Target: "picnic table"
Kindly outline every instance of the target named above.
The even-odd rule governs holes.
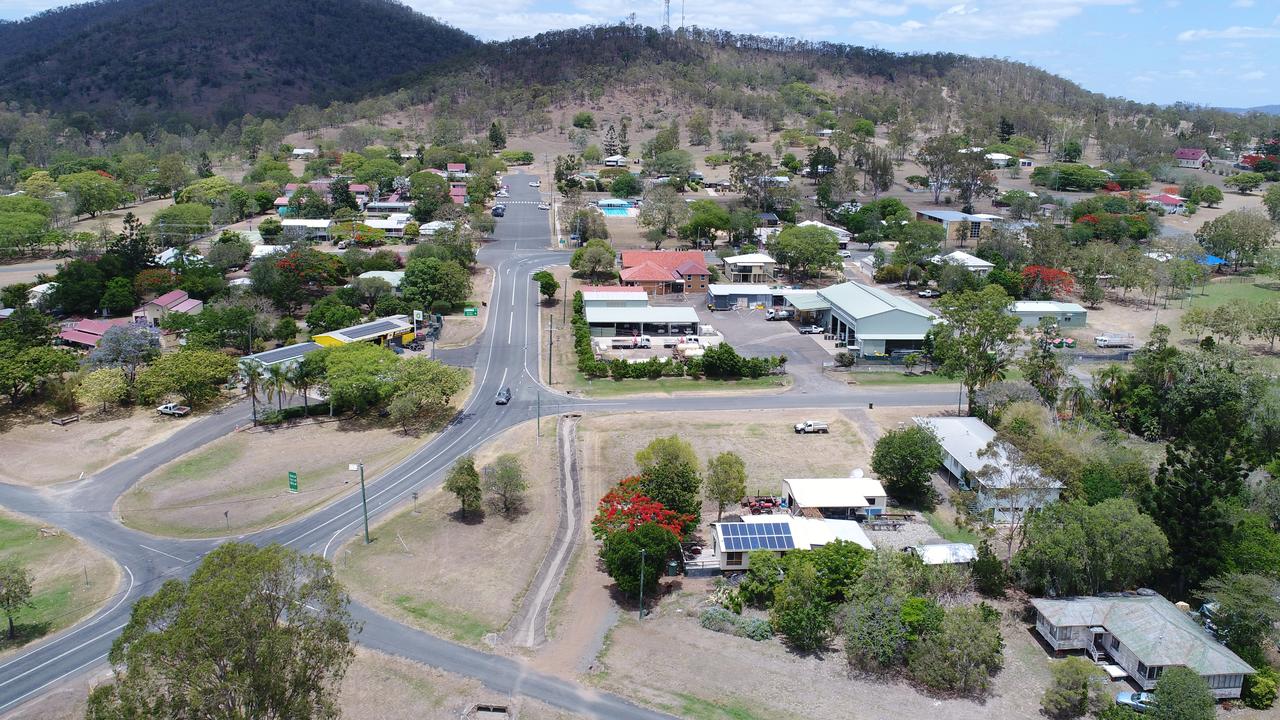
[[[873,530],[891,530],[896,531],[900,530],[906,524],[899,520],[876,520],[866,523]]]

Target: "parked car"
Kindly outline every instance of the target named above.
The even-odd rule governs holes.
[[[927,288],[917,292],[918,297],[923,298],[936,298],[941,296],[941,292],[935,289]]]
[[[1117,705],[1127,707],[1142,714],[1154,706],[1154,694],[1145,692],[1118,692],[1115,699]]]
[[[829,428],[827,423],[818,421],[805,421],[794,425],[795,433],[800,434],[829,434]]]
[[[847,250],[839,250],[838,253],[839,257],[847,259],[852,257],[851,251]]]
[[[791,318],[791,313],[789,310],[781,309],[770,309],[766,311],[766,320],[775,321],[787,320]]]
[[[551,206],[547,203],[543,202],[538,204],[538,208],[541,210],[550,210]]]
[[[539,180],[535,180],[528,183],[529,187],[537,188],[540,187],[540,182]]]
[[[496,205],[492,210],[492,217],[504,217],[506,209],[504,205]]]
[[[804,325],[799,327],[799,332],[802,334],[820,334],[824,333],[824,327],[817,325]]]
[[[506,405],[512,400],[512,392],[509,387],[503,387],[497,394],[495,401],[497,405]]]
[[[191,408],[187,406],[182,406],[175,403],[168,403],[158,407],[157,411],[161,414],[177,417],[181,417],[189,414]]]

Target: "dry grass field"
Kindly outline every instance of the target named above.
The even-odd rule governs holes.
[[[482,518],[461,519],[456,497],[439,488],[424,493],[415,504],[373,527],[374,543],[367,545],[357,538],[339,549],[334,559],[340,576],[356,598],[400,620],[464,643],[479,646],[487,634],[500,632],[510,620],[549,547],[557,524],[558,482],[555,418],[543,421],[541,440],[536,437],[536,422],[520,424],[483,446],[475,455],[477,468],[482,470],[502,452],[519,456],[529,486],[524,512],[509,518],[489,508]]]

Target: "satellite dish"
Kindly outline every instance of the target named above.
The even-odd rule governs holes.
[[[860,468],[854,468],[852,475],[853,478],[858,479],[864,477],[864,471]]]

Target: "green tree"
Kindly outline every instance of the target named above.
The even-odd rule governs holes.
[[[87,171],[64,175],[58,178],[58,185],[72,201],[74,214],[95,217],[100,213],[114,209],[125,201],[126,194],[118,182],[95,171]]]
[[[1193,670],[1182,666],[1172,666],[1165,669],[1155,686],[1153,707],[1147,711],[1146,716],[1155,720],[1213,720],[1216,716],[1215,702],[1207,681]]]
[[[467,455],[458,459],[452,466],[444,484],[444,489],[457,497],[461,507],[461,514],[464,519],[468,517],[473,513],[480,511],[483,497],[479,474],[475,466],[474,456]]]
[[[708,460],[705,487],[706,497],[717,504],[717,522],[721,519],[725,506],[739,502],[746,494],[746,484],[747,476],[745,463],[740,456],[732,452],[724,452]]]
[[[1280,223],[1280,183],[1273,183],[1263,195],[1263,204],[1267,211],[1269,217],[1273,223]]]
[[[103,413],[107,410],[108,404],[121,402],[126,396],[128,391],[128,385],[123,371],[119,368],[105,367],[86,374],[76,389],[77,396],[81,401],[94,404],[101,403]]]
[[[1218,604],[1212,616],[1219,638],[1223,639],[1229,648],[1255,667],[1264,667],[1267,663],[1265,650],[1280,641],[1280,630],[1276,630],[1280,619],[1280,585],[1274,578],[1251,574],[1230,573],[1211,579],[1204,584],[1203,596],[1206,601]]]
[[[189,580],[169,580],[153,595],[134,604],[128,625],[114,642],[108,657],[115,671],[115,682],[97,687],[89,697],[88,720],[122,720],[146,717],[226,717],[228,713],[264,718],[324,718],[338,715],[337,698],[344,675],[354,657],[351,636],[360,630],[348,611],[349,599],[327,560],[274,545],[262,548],[242,543],[225,543],[206,556]]]
[[[926,140],[917,150],[916,159],[926,173],[933,195],[933,202],[939,205],[944,186],[952,177],[964,154],[959,152],[963,145],[959,136],[944,134]]]
[[[112,279],[106,284],[106,288],[100,302],[101,306],[113,316],[119,316],[127,314],[136,306],[137,298],[134,293],[132,284],[127,277],[117,277]]]
[[[588,111],[579,111],[573,116],[572,121],[573,127],[583,129],[595,129],[595,119],[593,114]]]
[[[309,332],[313,335],[332,331],[352,326],[358,323],[361,317],[361,313],[358,309],[345,304],[338,297],[330,295],[323,298],[312,306],[305,319]]]
[[[845,623],[845,648],[847,660],[851,666],[859,671],[880,674],[898,671],[905,660],[908,645],[907,638],[908,629],[902,619],[900,609],[901,599],[891,595],[863,599],[851,604]]]
[[[1046,319],[1041,321],[1040,336],[1032,338],[1031,347],[1023,357],[1019,364],[1024,376],[1040,396],[1045,405],[1052,411],[1056,411],[1062,384],[1066,378],[1066,370],[1050,345],[1047,341],[1049,330],[1046,325],[1052,323]]]
[[[33,578],[32,573],[15,558],[0,559],[0,610],[5,613],[8,624],[8,639],[12,641],[16,635],[15,617],[25,608],[34,606],[31,600]]]
[[[936,325],[930,331],[934,347],[934,358],[943,373],[950,377],[960,376],[968,394],[968,409],[972,412],[977,389],[989,383],[1003,378],[1016,350],[1020,320],[1006,311],[1012,301],[1002,288],[989,285],[981,290],[947,294],[938,300],[938,307],[944,322]]]
[[[1238,453],[1235,436],[1223,427],[1215,410],[1207,409],[1191,423],[1184,436],[1177,438],[1166,447],[1166,458],[1157,471],[1149,502],[1151,513],[1167,536],[1171,552],[1171,583],[1179,597],[1217,573],[1223,562],[1222,551],[1233,530],[1222,500],[1239,494],[1246,474],[1245,463]]]
[[[408,302],[424,305],[442,301],[455,306],[465,302],[470,295],[472,289],[470,273],[456,261],[431,258],[410,260],[405,269],[405,274],[400,285],[403,296]]]
[[[990,687],[992,676],[1003,667],[1003,642],[996,619],[988,616],[979,607],[958,607],[947,613],[939,631],[924,638],[911,649],[908,656],[908,669],[912,678],[931,689],[973,696],[985,694]]]
[[[386,379],[393,376],[398,364],[398,357],[387,347],[366,343],[354,343],[324,350],[325,376],[324,384],[328,388],[331,403],[340,407],[351,407],[358,413],[386,402],[396,387]]]
[[[351,287],[358,295],[366,307],[372,312],[375,305],[380,297],[393,293],[394,289],[389,282],[378,277],[369,277],[367,278],[357,278],[351,282]]]
[[[636,453],[635,459],[640,471],[641,480],[640,489],[645,495],[677,513],[694,517],[690,524],[696,524],[701,512],[700,490],[702,481],[699,473],[700,463],[690,444],[676,435],[656,439]]]
[[[506,134],[501,124],[495,119],[491,124],[488,133],[488,139],[491,147],[495,150],[502,150],[506,148],[507,142]]]
[[[872,470],[885,481],[886,491],[901,502],[930,508],[936,501],[936,494],[931,483],[931,475],[942,463],[942,450],[935,434],[928,428],[920,426],[911,426],[900,429],[889,430],[877,440],[872,457]]]
[[[679,229],[681,237],[688,238],[699,243],[705,238],[714,241],[718,232],[730,230],[730,216],[728,211],[722,206],[712,200],[698,200],[689,204],[690,210],[690,216],[688,222]]]
[[[1046,715],[1063,720],[1082,717],[1091,713],[1099,713],[1112,704],[1106,685],[1106,676],[1097,666],[1082,657],[1069,657],[1051,664],[1052,685],[1046,689],[1040,703]]]
[[[552,301],[560,289],[560,284],[555,278],[553,274],[548,271],[543,270],[533,274],[532,280],[538,284],[540,293],[548,304]]]
[[[236,361],[223,353],[199,349],[185,349],[179,352],[162,355],[139,374],[136,383],[139,396],[146,402],[152,402],[171,394],[179,395],[186,405],[196,406],[217,396],[219,386],[225,383],[236,369]]]
[[[1224,185],[1235,188],[1242,194],[1248,194],[1262,185],[1266,178],[1262,173],[1254,172],[1241,172],[1225,180]]]
[[[1277,231],[1276,225],[1271,222],[1267,216],[1256,210],[1239,209],[1230,211],[1212,220],[1199,228],[1195,234],[1196,239],[1205,250],[1221,257],[1230,258],[1237,269],[1244,263],[1252,262],[1271,245]]]
[[[785,638],[790,646],[803,653],[816,653],[826,648],[833,631],[832,610],[822,596],[817,570],[810,562],[803,560],[789,563],[786,575],[780,584],[775,588],[773,601],[770,610],[770,622],[774,630]]]
[[[806,279],[816,272],[820,274],[824,270],[840,266],[839,248],[837,239],[834,232],[827,228],[816,226],[789,226],[778,233],[772,243],[773,253],[777,262],[787,267],[792,276],[797,279]]]
[[[1011,566],[1021,585],[1030,592],[1060,595],[1089,595],[1139,586],[1153,579],[1169,563],[1169,545],[1164,533],[1151,517],[1141,512],[1132,500],[1125,498],[1112,498],[1091,506],[1079,501],[1053,503],[1032,515],[1025,528],[1023,545],[1012,559]],[[1123,553],[1115,552],[1116,548],[1125,548]]]
[[[78,366],[75,356],[66,350],[45,346],[24,347],[13,341],[0,341],[0,388],[10,396],[10,405],[16,405],[22,397],[23,393],[65,373],[74,371]]]
[[[272,336],[278,342],[284,345],[293,343],[297,336],[299,331],[298,323],[292,318],[284,317],[278,321],[273,329]]]
[[[593,284],[599,281],[600,276],[604,275],[606,271],[612,274],[616,261],[616,253],[610,244],[601,239],[591,239],[582,247],[576,249],[570,261],[570,266],[576,273],[585,274]]]
[[[694,146],[709,146],[712,140],[711,121],[709,113],[704,110],[697,110],[689,118],[686,125],[689,145]]]
[[[483,469],[483,489],[489,496],[496,509],[508,516],[516,512],[523,506],[525,493],[528,488],[528,483],[518,456],[511,453],[503,453]]]
[[[1199,194],[1200,202],[1206,206],[1211,208],[1224,201],[1224,196],[1220,189],[1213,185],[1207,185],[1200,189]]]
[[[642,204],[636,220],[640,225],[657,231],[663,237],[668,236],[672,230],[687,222],[690,214],[688,206],[672,186],[666,183],[661,183],[650,187],[644,191]]]
[[[54,280],[56,286],[50,294],[51,307],[59,308],[64,312],[91,316],[97,314],[100,309],[102,295],[105,290],[103,274],[97,265],[81,260],[71,260],[61,266]]]
[[[680,552],[679,539],[668,529],[653,523],[645,523],[628,532],[613,532],[606,537],[601,547],[600,554],[607,572],[623,595],[629,598],[638,596],[643,588],[645,596],[653,596],[657,591],[659,579],[665,567],[666,560]]]
[[[613,179],[610,185],[610,192],[613,197],[623,199],[633,197],[641,194],[644,189],[643,185],[638,176],[628,172],[619,175]]]
[[[159,350],[159,341],[152,330],[133,326],[116,326],[106,330],[96,348],[90,355],[90,362],[97,367],[114,367],[122,370],[127,384],[131,389],[136,379],[138,368],[155,358]]]
[[[467,374],[460,369],[426,357],[412,357],[398,361],[391,374],[391,392],[393,396],[408,393],[412,393],[418,398],[421,410],[428,414],[436,415],[448,411],[455,396],[467,387]]]

